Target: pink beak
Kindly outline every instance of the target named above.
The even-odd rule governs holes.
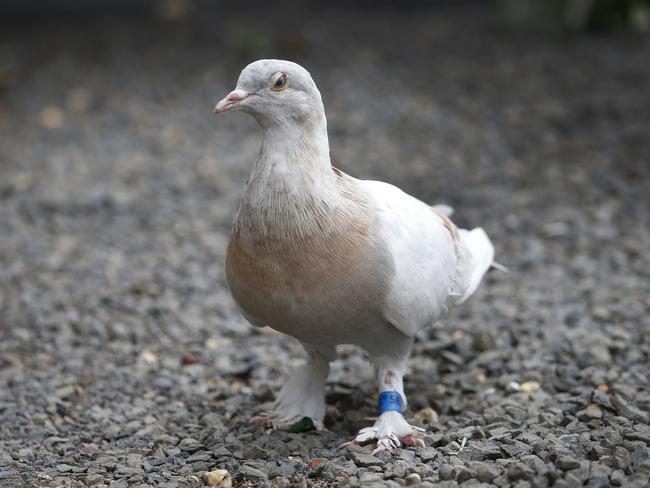
[[[250,94],[245,91],[240,89],[236,89],[227,95],[227,96],[217,103],[214,109],[214,113],[221,113],[227,111],[236,106],[244,99]]]

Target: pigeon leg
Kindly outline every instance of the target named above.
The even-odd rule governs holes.
[[[336,420],[341,418],[342,414],[339,410],[335,405],[327,404],[326,403],[326,407],[325,416],[332,421],[336,421]]]
[[[379,394],[379,416],[374,425],[361,430],[355,439],[340,446],[344,447],[353,444],[366,444],[374,441],[378,444],[374,452],[385,450],[390,451],[402,443],[415,447],[423,447],[424,443],[419,437],[424,430],[418,427],[412,426],[406,421],[402,413],[406,407],[407,402],[403,389],[403,376],[407,359],[413,342],[412,338],[404,338],[401,344],[392,351],[394,355],[387,356],[384,352],[381,356],[374,356],[374,361],[376,365]]]
[[[308,355],[307,362],[293,371],[277,397],[272,411],[262,416],[253,417],[250,422],[257,424],[284,430],[294,430],[300,426],[300,430],[306,430],[312,426],[319,430],[324,430],[323,421],[326,413],[325,396],[325,385],[329,370],[329,362],[337,356],[334,347],[316,347],[305,343],[301,343]]]

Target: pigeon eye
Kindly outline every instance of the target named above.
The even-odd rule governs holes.
[[[269,82],[272,90],[277,91],[281,91],[285,89],[288,85],[288,79],[286,73],[278,72],[272,76]]]

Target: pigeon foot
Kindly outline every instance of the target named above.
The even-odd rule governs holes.
[[[289,432],[297,433],[306,432],[312,430],[322,431],[326,429],[321,421],[316,421],[307,416],[297,415],[286,417],[281,417],[273,413],[262,415],[252,417],[249,421],[250,424],[257,425],[278,430],[285,430]]]
[[[424,447],[424,441],[418,436],[425,430],[418,427],[408,424],[401,413],[393,411],[389,411],[381,414],[373,426],[361,429],[355,439],[345,443],[340,446],[342,448],[354,445],[365,445],[376,441],[377,447],[374,449],[373,454],[382,451],[390,452],[395,448],[399,447],[403,443],[408,446],[417,448]]]
[[[296,415],[288,417],[281,417],[279,414],[271,412],[266,414],[252,417],[249,421],[250,424],[257,425],[278,430],[286,430],[294,432],[301,432],[315,429],[319,431],[326,430],[321,421],[315,421],[308,416]],[[327,404],[325,410],[325,417],[333,422],[342,417],[341,413],[336,406]]]

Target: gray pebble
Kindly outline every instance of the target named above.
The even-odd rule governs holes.
[[[499,476],[501,471],[495,464],[482,463],[477,466],[476,471],[476,478],[483,482],[490,482]]]
[[[532,469],[527,465],[521,462],[516,461],[508,464],[506,468],[506,472],[509,479],[513,481],[523,480],[527,480],[533,477],[534,473]]]
[[[421,482],[421,478],[419,474],[415,473],[410,474],[404,478],[405,485],[408,486],[416,485],[420,483]]]
[[[586,422],[596,419],[601,419],[603,415],[602,410],[598,406],[594,405],[590,405],[585,408],[581,410],[577,413],[577,416],[581,421]]]
[[[650,423],[650,418],[648,413],[643,411],[631,403],[620,394],[618,395],[613,395],[612,399],[612,403],[618,414],[635,422],[644,423]]]
[[[85,484],[88,486],[92,486],[104,483],[104,476],[100,474],[89,474],[85,479]]]
[[[620,486],[624,485],[626,481],[626,477],[623,471],[621,470],[616,470],[611,473],[610,479],[611,483],[616,486]]]
[[[365,467],[374,466],[380,466],[384,464],[384,461],[372,455],[358,452],[351,452],[350,456],[351,458],[357,466]]]
[[[557,459],[555,463],[559,468],[566,471],[567,470],[575,469],[580,467],[580,462],[576,458],[569,456],[562,456]]]
[[[205,448],[202,443],[193,438],[183,438],[178,445],[179,449],[182,451],[193,453],[200,450]]]
[[[364,486],[370,483],[377,482],[383,482],[383,477],[381,474],[377,473],[367,472],[363,472],[358,476],[359,482],[360,482],[362,486]]]
[[[268,478],[265,472],[255,467],[245,464],[238,469],[240,475],[249,480],[255,482],[259,482],[266,481]]]

